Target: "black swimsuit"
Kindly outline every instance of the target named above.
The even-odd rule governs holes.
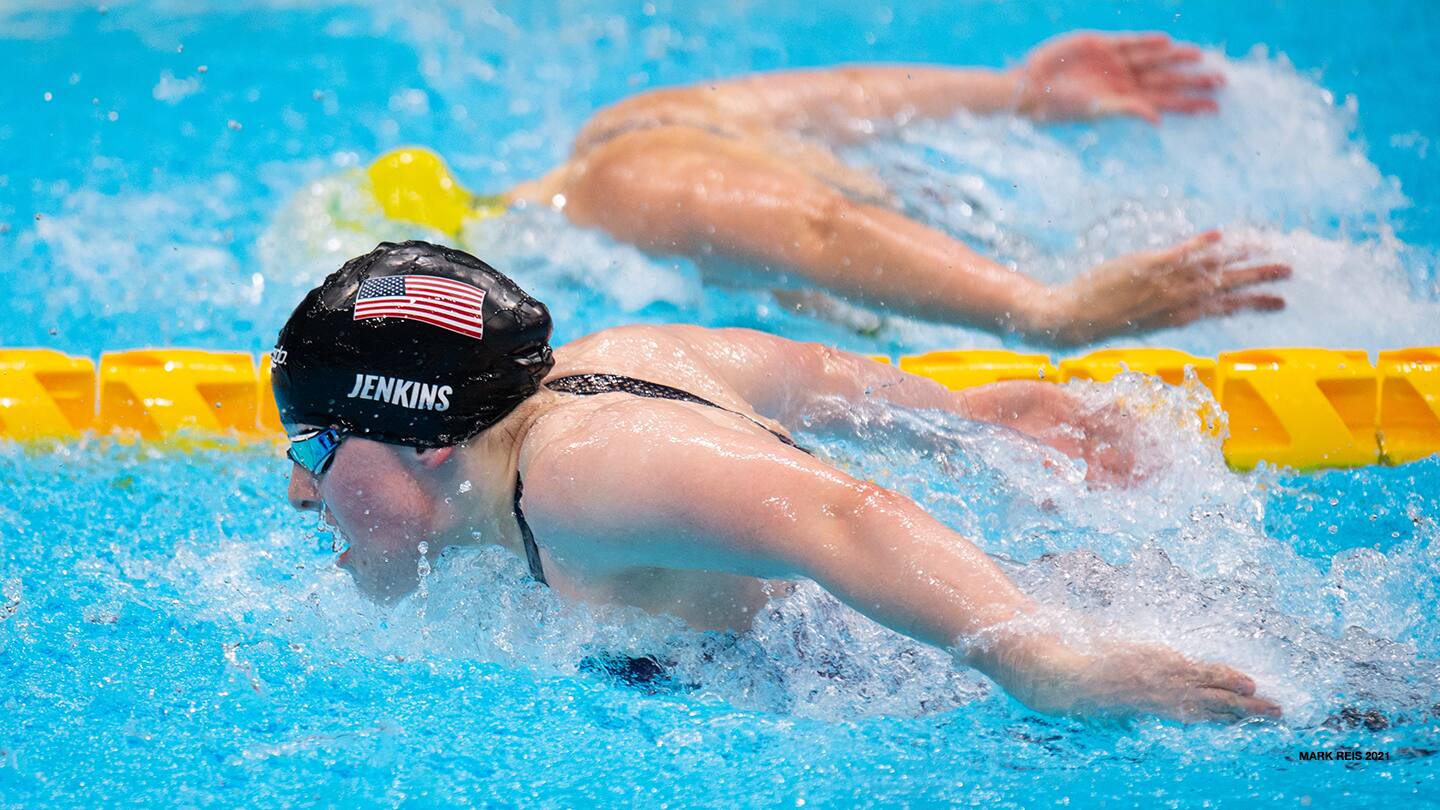
[[[808,453],[790,438],[768,427],[749,416],[729,409],[683,390],[660,384],[621,375],[607,374],[582,374],[557,378],[546,382],[545,387],[560,392],[584,396],[611,393],[626,393],[642,397],[683,401],[715,408],[741,416],[765,429],[785,444]],[[547,584],[541,564],[538,547],[521,509],[522,485],[517,471],[514,500],[514,514],[520,529],[531,575],[542,584]]]

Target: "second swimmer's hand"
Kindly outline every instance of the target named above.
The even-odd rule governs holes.
[[[1019,111],[1041,121],[1061,121],[1116,116],[1136,116],[1156,124],[1164,112],[1192,114],[1217,111],[1213,93],[1224,83],[1220,73],[1196,72],[1182,69],[1202,59],[1200,50],[1192,46],[1177,44],[1164,34],[1115,35],[1087,32],[1058,37],[1036,47],[1014,72],[1021,83]]]
[[[1221,247],[1219,231],[1208,231],[1166,250],[1134,252],[1105,262],[1065,284],[1050,289],[1044,301],[1037,301],[1027,331],[1036,337],[1064,344],[1079,344],[1122,333],[1132,333],[1181,326],[1203,318],[1219,317],[1246,311],[1276,311],[1284,308],[1284,299],[1276,295],[1251,291],[1252,286],[1289,278],[1292,268],[1282,263],[1252,264],[1248,250]]]
[[[1028,658],[1011,691],[1031,708],[1049,714],[1108,719],[1121,719],[1147,715],[1187,722],[1234,723],[1249,717],[1279,718],[1283,712],[1277,703],[1256,695],[1253,679],[1227,665],[1197,662],[1161,644],[1106,644],[1084,655],[1059,646]]]

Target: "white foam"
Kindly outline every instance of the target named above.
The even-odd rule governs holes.
[[[1041,128],[1014,118],[959,115],[948,121],[910,125],[896,142],[878,142],[853,151],[852,157],[879,170],[921,217],[1031,275],[1052,282],[1067,280],[1106,258],[1131,251],[1166,246],[1204,229],[1220,227],[1228,243],[1255,247],[1255,260],[1287,261],[1296,271],[1293,280],[1270,286],[1290,303],[1284,314],[1249,314],[1109,343],[1177,346],[1204,353],[1252,345],[1309,345],[1378,349],[1434,340],[1440,316],[1440,290],[1434,281],[1432,252],[1408,247],[1394,233],[1391,222],[1408,203],[1396,179],[1382,175],[1353,137],[1357,106],[1353,98],[1338,103],[1311,77],[1298,73],[1283,56],[1272,58],[1262,48],[1235,62],[1211,53],[1208,65],[1227,76],[1219,116],[1167,117],[1159,128],[1135,121],[1108,121],[1092,127]]]

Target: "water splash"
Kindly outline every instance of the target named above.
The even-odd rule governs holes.
[[[1253,345],[1307,345],[1382,348],[1432,340],[1440,306],[1433,251],[1409,247],[1396,236],[1391,222],[1409,204],[1396,179],[1383,176],[1354,139],[1357,106],[1353,98],[1339,103],[1311,77],[1302,75],[1284,58],[1257,48],[1246,59],[1230,61],[1211,53],[1207,66],[1227,76],[1219,116],[1194,118],[1170,117],[1158,128],[1129,120],[1044,129],[1014,118],[959,115],[948,121],[911,124],[898,138],[853,149],[851,158],[877,170],[899,193],[911,213],[1030,274],[1052,282],[1067,280],[1103,260],[1126,252],[1164,247],[1206,228],[1221,227],[1229,244],[1252,247],[1256,260],[1288,261],[1295,269],[1295,279],[1275,286],[1290,302],[1284,316],[1245,315],[1108,343],[1174,346],[1202,353]]]
[[[1086,485],[1083,467],[1019,435],[934,413],[899,410],[871,403],[852,410],[846,431],[804,434],[805,441],[841,467],[905,492],[998,560],[1042,604],[1075,611],[1105,637],[1159,640],[1196,657],[1228,662],[1256,676],[1261,691],[1283,702],[1293,729],[1318,728],[1347,708],[1379,711],[1390,723],[1415,724],[1440,698],[1440,626],[1429,607],[1440,591],[1435,505],[1405,496],[1437,473],[1431,461],[1403,469],[1392,495],[1359,488],[1352,504],[1329,508],[1336,521],[1349,510],[1397,509],[1407,515],[1392,543],[1380,549],[1335,538],[1327,550],[1301,553],[1299,545],[1275,536],[1273,510],[1293,483],[1274,469],[1241,476],[1226,469],[1216,436],[1199,429],[1208,394],[1199,385],[1172,389],[1140,375],[1123,375],[1113,383],[1072,386],[1091,408],[1124,408],[1145,462],[1145,479],[1132,488]],[[667,666],[660,692],[744,710],[835,721],[875,716],[919,717],[966,705],[1001,718],[1024,712],[975,672],[955,671],[947,655],[877,626],[810,583],[777,591],[748,634],[695,633],[674,619],[623,607],[570,604],[529,580],[523,560],[496,548],[448,549],[426,577],[425,589],[387,610],[365,601],[333,563],[333,550],[306,537],[314,529],[282,519],[278,470],[268,459],[241,460],[235,495],[224,486],[190,486],[173,514],[217,516],[197,524],[146,517],[101,548],[64,547],[83,582],[85,622],[103,614],[123,626],[138,606],[162,609],[186,625],[216,628],[224,637],[300,644],[315,661],[475,662],[544,675],[591,678],[586,661],[608,655],[647,656]],[[140,507],[211,467],[235,465],[235,455],[147,458],[137,450],[98,447],[99,456],[66,473],[83,492],[123,487]],[[237,666],[241,683],[269,683],[266,666]],[[63,507],[59,515],[96,508],[89,497]],[[0,527],[8,535],[24,529],[13,510]]]

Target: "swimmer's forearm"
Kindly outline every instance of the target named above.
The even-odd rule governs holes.
[[[924,511],[909,498],[872,484],[864,484],[860,500],[836,503],[850,508],[836,515],[839,523],[828,523],[816,516],[806,532],[806,542],[789,549],[795,573],[812,579],[847,604],[897,632],[943,649],[954,649],[957,639],[983,636],[989,629],[1022,619],[1034,611],[1033,603],[983,551]]]
[[[779,126],[824,130],[841,135],[864,136],[912,118],[935,118],[948,116],[962,109],[981,114],[1014,111],[1019,105],[1022,87],[1019,77],[1012,72],[977,68],[950,68],[922,65],[849,65],[826,70],[769,73],[738,80],[735,85],[754,98]]]
[[[945,411],[967,419],[1005,426],[1035,436],[1061,423],[1074,422],[1080,406],[1074,395],[1053,383],[1022,380],[1005,381],[967,389],[952,390],[931,379],[904,371],[894,365],[818,343],[803,343],[748,329],[723,329],[723,350],[715,351],[715,363],[730,366],[728,375],[759,412],[795,429],[801,422],[811,426],[831,412],[830,406],[845,407],[871,399],[908,409]],[[745,347],[748,351],[737,354],[736,347]]]
[[[907,409],[947,411],[968,419],[973,416],[963,392],[953,391],[930,379],[906,372],[893,365],[878,362],[867,357],[817,344],[802,344],[797,350],[789,353],[783,366],[790,372],[777,379],[786,387],[785,400],[793,404],[802,404],[804,413],[795,416],[813,417],[813,407],[819,400],[830,399],[857,405],[864,400],[877,400]]]
[[[841,538],[810,544],[797,572],[812,579],[847,604],[896,632],[950,652],[957,663],[979,670],[1031,709],[1064,715],[1085,707],[1067,687],[1078,686],[1094,659],[1064,642],[1044,614],[983,551],[933,518],[908,499],[875,486],[865,509],[852,512]]]
[[[821,222],[782,232],[764,230],[763,221],[750,240],[766,245],[764,250],[744,250],[739,257],[762,263],[776,258],[804,272],[806,276],[842,294],[868,304],[933,320],[967,323],[989,329],[1030,334],[1049,330],[1050,287],[984,256],[945,233],[899,213],[872,205],[848,203],[839,205]]]
[[[936,521],[908,499],[877,487],[873,505],[847,522],[851,530],[846,540],[812,545],[821,552],[808,554],[799,571],[866,616],[902,634],[950,652],[956,662],[984,673],[1022,703],[1037,711],[1057,714],[1084,713],[1089,707],[1078,690],[1095,659],[1063,641],[1036,606],[982,550]]]
[[[859,66],[838,68],[838,72],[862,91],[881,116],[892,119],[909,115],[927,118],[948,116],[962,109],[981,114],[1014,111],[1018,106],[1022,87],[1019,78],[1011,72],[979,68],[950,68],[921,65]]]

